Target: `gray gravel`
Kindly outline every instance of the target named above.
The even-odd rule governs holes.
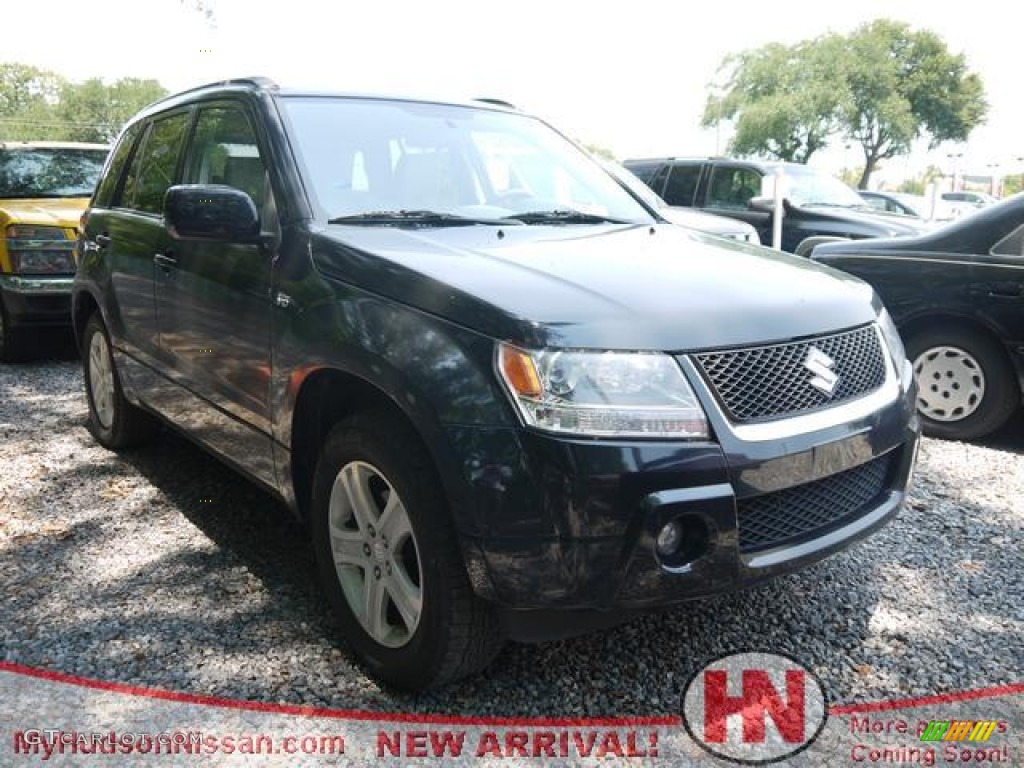
[[[119,456],[96,446],[84,427],[86,412],[79,364],[66,349],[54,359],[0,368],[0,646],[4,660],[87,676],[200,694],[335,708],[505,716],[675,716],[684,682],[705,662],[726,652],[752,648],[788,652],[820,674],[833,704],[932,694],[1020,681],[1024,656],[1024,556],[1020,545],[1024,513],[1024,417],[982,446],[925,440],[909,509],[872,539],[807,571],[745,593],[701,602],[588,637],[538,646],[510,645],[484,675],[423,696],[399,696],[381,689],[354,666],[314,581],[312,553],[303,531],[280,505],[185,441],[168,433],[153,447]]]

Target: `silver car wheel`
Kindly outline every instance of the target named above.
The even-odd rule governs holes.
[[[114,419],[114,403],[115,393],[113,369],[109,346],[103,333],[97,332],[92,334],[89,346],[89,385],[91,397],[97,419],[102,428],[108,430],[112,427]]]
[[[362,627],[374,641],[385,647],[398,648],[408,643],[418,627],[423,608],[422,587],[422,567],[419,550],[407,510],[393,486],[379,470],[366,462],[354,461],[341,467],[332,486],[328,514],[331,550],[338,579],[347,603]]]
[[[950,346],[939,346],[924,350],[913,362],[914,373],[918,388],[917,409],[925,416],[937,422],[954,422],[968,417],[978,409],[985,395],[986,385],[984,372],[977,360],[965,350]]]

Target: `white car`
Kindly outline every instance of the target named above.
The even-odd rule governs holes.
[[[662,217],[671,223],[705,233],[756,244],[762,244],[755,228],[747,223],[733,218],[704,213],[688,208],[670,205],[652,190],[630,171],[619,163],[603,158],[596,159],[617,179],[645,203],[656,210]]]

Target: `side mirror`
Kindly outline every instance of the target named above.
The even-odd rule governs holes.
[[[221,185],[177,185],[168,189],[164,199],[164,213],[165,225],[172,237],[181,240],[201,240],[231,243],[254,243],[259,240],[260,230],[259,216],[255,204],[249,195],[235,188]]]
[[[748,203],[749,210],[768,213],[772,213],[774,211],[775,203],[774,198],[770,196],[757,196],[750,199]]]

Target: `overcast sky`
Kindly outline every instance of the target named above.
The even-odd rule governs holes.
[[[983,0],[939,4],[931,0],[695,2],[526,0],[499,3],[463,0],[329,2],[305,0],[265,3],[248,0],[207,0],[214,14],[212,23],[194,9],[196,0],[39,0],[18,4],[17,25],[5,33],[1,59],[51,68],[71,79],[134,77],[155,78],[172,91],[231,76],[264,74],[283,84],[357,91],[409,92],[464,97],[489,96],[505,99],[546,118],[574,138],[610,148],[619,158],[664,154],[711,154],[724,147],[729,134],[702,130],[698,125],[708,85],[725,55],[774,41],[790,43],[830,31],[848,32],[861,22],[887,16],[935,31],[983,77],[991,107],[988,121],[964,146],[942,146],[928,157],[919,152],[909,161],[892,161],[885,175],[902,176],[930,160],[949,171],[949,153],[963,153],[957,169],[983,173],[994,162],[1005,172],[1022,170],[1024,110],[1016,75],[1024,32],[1011,3]],[[857,161],[857,148],[846,150],[839,139],[829,152],[811,162],[833,171]]]

